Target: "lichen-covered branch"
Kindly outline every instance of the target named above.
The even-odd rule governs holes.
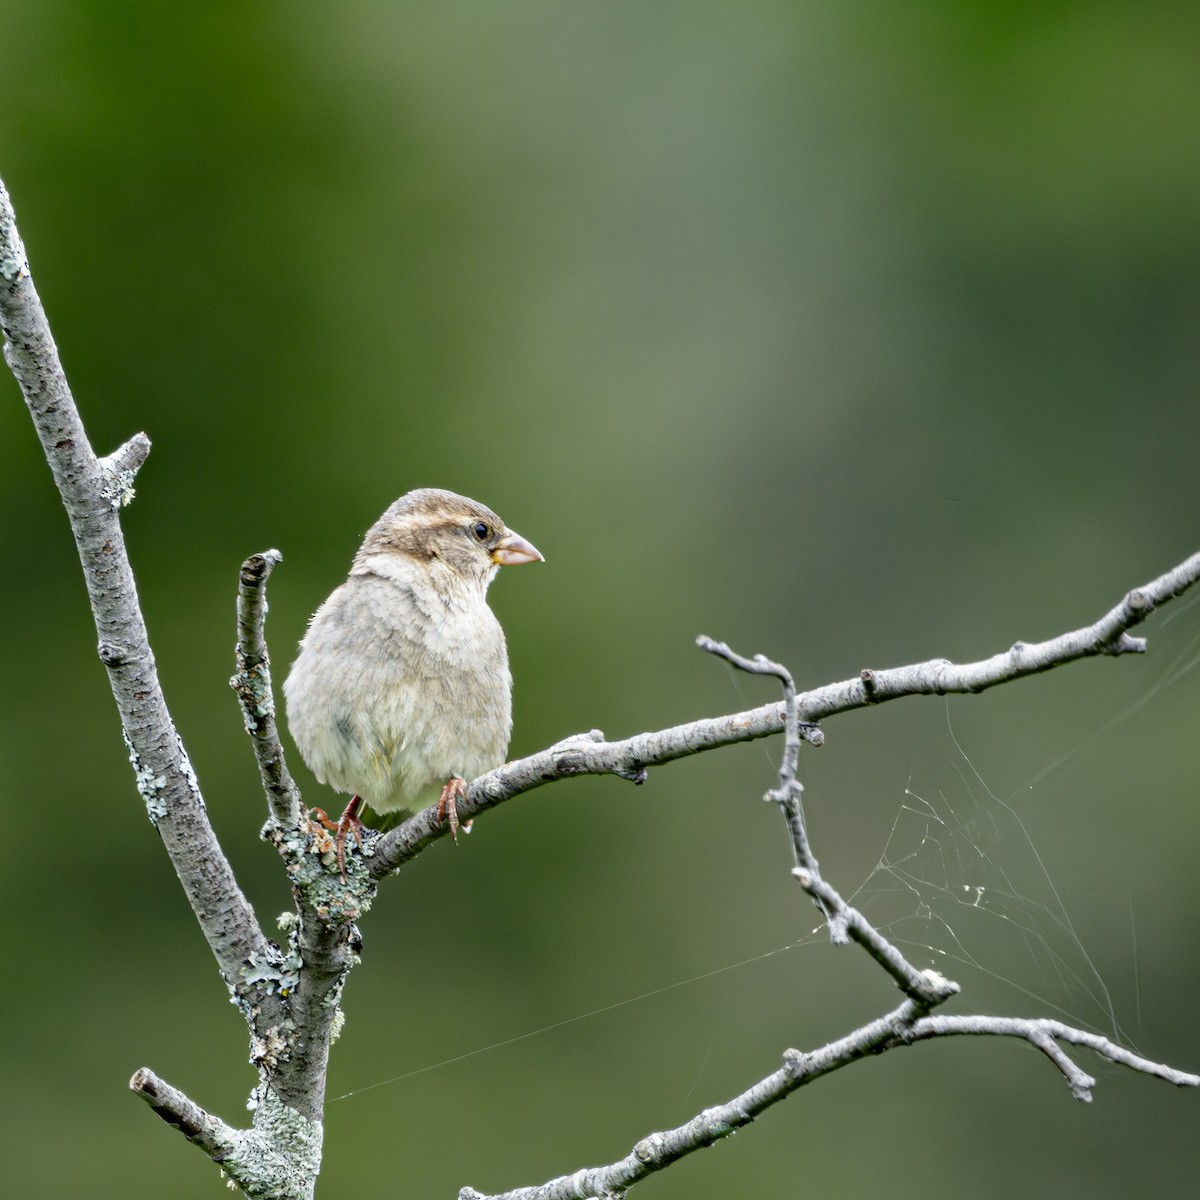
[[[231,1154],[236,1143],[237,1131],[204,1110],[183,1093],[161,1079],[150,1068],[142,1068],[135,1072],[130,1081],[130,1090],[147,1102],[154,1112],[217,1162],[221,1162]]]
[[[68,385],[46,317],[35,288],[7,190],[0,181],[0,324],[5,338],[4,355],[19,384],[68,515],[83,571],[98,635],[99,654],[107,672],[121,720],[137,786],[221,970],[235,993],[242,986],[238,975],[244,964],[268,954],[268,943],[235,880],[207,818],[201,792],[161,691],[120,524],[119,512],[133,495],[133,475],[149,450],[149,440],[140,433],[106,460],[99,460],[91,448]]]
[[[252,556],[243,563],[240,571],[237,610],[237,671],[229,682],[238,697],[247,731],[250,735],[272,819],[281,826],[296,826],[301,818],[301,796],[288,770],[276,724],[269,657],[264,631],[266,608],[266,583],[273,569],[283,558],[278,550],[269,550]]]
[[[270,817],[262,834],[281,855],[295,899],[295,911],[280,919],[287,937],[287,978],[279,980],[283,1003],[282,1019],[254,1044],[251,1057],[263,1072],[263,1086],[313,1122],[320,1122],[324,1104],[329,1051],[341,1021],[340,998],[349,972],[356,961],[362,940],[355,922],[370,905],[377,887],[358,862],[353,862],[344,885],[334,869],[334,846],[325,829],[308,818],[288,769],[276,725],[274,699],[264,627],[267,578],[282,556],[273,550],[247,558],[240,569],[238,598],[237,671],[230,682],[238,698],[267,797]]]
[[[133,499],[135,474],[149,452],[150,440],[140,432],[107,458],[97,458],[84,430],[34,284],[7,190],[0,181],[0,324],[5,338],[4,355],[19,384],[63,502],[79,556],[98,635],[98,654],[107,671],[139,791],[228,987],[248,1023],[255,1060],[261,1069],[252,1131],[232,1131],[145,1070],[135,1075],[136,1090],[194,1141],[225,1162],[231,1176],[261,1188],[252,1195],[304,1198],[311,1196],[319,1163],[321,1090],[315,1108],[295,1106],[271,1080],[289,1043],[281,1035],[290,1028],[289,983],[299,969],[294,950],[283,951],[265,936],[236,881],[209,822],[200,789],[161,690],[120,523],[120,510]],[[268,1190],[253,1182],[267,1177],[258,1167],[275,1159],[279,1167]],[[333,1013],[321,1028],[327,1034]]]
[[[321,1160],[323,1133],[321,1123],[309,1121],[269,1092],[261,1096],[255,1107],[253,1129],[237,1130],[214,1117],[147,1068],[141,1068],[131,1078],[129,1088],[147,1102],[156,1113],[206,1153],[247,1196],[281,1200],[311,1200]]]

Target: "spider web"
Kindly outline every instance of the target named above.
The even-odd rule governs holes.
[[[948,762],[934,783],[909,781],[879,859],[850,900],[918,966],[931,967],[965,984],[967,974],[988,982],[1010,1013],[1014,1003],[1029,1016],[1055,1016],[1134,1045],[1122,1022],[1115,994],[1131,997],[1133,1028],[1141,1026],[1134,899],[1128,891],[1061,894],[1019,810],[1024,801],[1003,799],[989,786],[956,736],[947,699]],[[1200,634],[1191,634],[1152,684],[1058,758],[1036,771],[1014,795],[1027,796],[1072,759],[1122,725],[1191,674],[1200,662]],[[1096,920],[1102,911],[1107,943],[1118,942],[1121,978],[1109,981],[1102,974],[1077,923]],[[1171,615],[1182,617],[1196,606],[1194,601]],[[1156,643],[1161,650],[1165,636],[1160,629]]]
[[[919,793],[908,787],[877,864],[852,900],[917,966],[928,966],[962,982],[964,967],[1031,1001],[1027,1015],[1054,1015],[1125,1040],[1109,987],[1093,961],[1064,900],[1018,812],[987,787],[964,756],[957,764],[957,784]],[[1132,969],[1136,974],[1136,943],[1133,938],[1131,899],[1123,896],[1130,923]]]

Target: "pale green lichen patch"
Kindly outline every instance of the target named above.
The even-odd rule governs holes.
[[[149,818],[155,826],[167,815],[167,805],[166,794],[169,783],[168,774],[156,771],[145,764],[129,737],[127,731],[123,730],[122,734],[135,775],[135,784],[146,806]],[[203,808],[203,800],[200,794],[197,779],[182,745],[177,735],[177,742],[179,757],[177,769],[199,805]]]
[[[297,888],[322,922],[355,922],[371,907],[377,888],[362,861],[362,857],[371,853],[372,843],[382,835],[370,830],[364,832],[364,855],[352,853],[346,855],[347,881],[342,881],[337,868],[335,839],[318,821],[305,818],[299,828],[287,828],[269,822],[263,835],[282,852],[289,881]]]
[[[260,1086],[253,1092],[249,1106],[254,1114],[252,1130],[237,1134],[232,1152],[221,1162],[222,1172],[249,1194],[267,1200],[292,1200],[300,1196],[311,1196],[320,1166],[323,1137],[323,1127],[282,1102],[270,1088]]]
[[[344,1011],[339,1007],[335,1013],[332,1019],[329,1030],[329,1036],[331,1044],[339,1038],[344,1027],[345,1021]]]
[[[256,736],[260,734],[260,723],[273,714],[273,695],[269,669],[265,662],[257,666],[242,669],[229,681],[239,698],[244,725],[249,734]]]
[[[101,496],[109,501],[111,506],[114,511],[129,505],[135,497],[135,490],[134,486],[135,472],[129,468],[118,472],[108,472],[108,482],[101,492]]]
[[[166,776],[158,773],[143,764],[127,733],[123,730],[122,734],[135,775],[136,787],[146,806],[148,816],[154,826],[166,816],[167,810],[164,794],[167,784]]]
[[[266,985],[268,989],[286,997],[297,987],[302,966],[302,959],[293,935],[289,940],[289,947],[286,953],[279,952],[266,958],[252,953],[249,963],[241,969],[242,980],[251,985]]]
[[[189,789],[200,806],[205,807],[199,787],[198,780],[183,745],[181,738],[176,734],[177,745],[179,753],[179,764],[178,769]]]

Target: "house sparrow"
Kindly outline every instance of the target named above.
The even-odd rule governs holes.
[[[465,782],[504,763],[511,731],[511,680],[503,631],[486,602],[486,589],[500,566],[543,561],[543,556],[484,505],[442,489],[417,489],[399,498],[366,533],[348,577],[314,614],[283,687],[290,729],[301,755],[319,781],[352,797],[336,827],[339,870],[345,879],[345,840],[351,830],[361,845],[360,807],[364,801],[377,813],[409,813],[437,799],[439,819],[448,819],[455,838],[459,827],[456,801],[465,795]]]

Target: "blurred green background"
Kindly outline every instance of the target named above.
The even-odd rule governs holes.
[[[78,402],[99,453],[145,428],[155,445],[124,523],[164,684],[224,846],[264,922],[287,907],[250,752],[230,691],[236,570],[247,553],[280,547],[268,629],[280,681],[307,616],[342,577],[363,530],[403,490],[433,484],[476,495],[544,551],[546,566],[503,575],[492,591],[517,675],[515,756],[592,726],[617,737],[775,698],[692,647],[700,631],[787,661],[804,687],[926,657],[976,658],[1092,621],[1124,593],[1199,548],[1200,12],[1194,4],[549,3],[545,0],[181,5],[0,0],[0,163]],[[807,937],[815,916],[797,897],[777,816],[757,799],[774,780],[777,740],[657,769],[642,789],[608,778],[557,784],[484,817],[462,847],[438,846],[385,888],[369,918],[331,1071],[329,1121],[321,1196],[452,1196],[462,1183],[496,1191],[610,1159],[774,1069],[785,1046],[814,1047],[894,1004],[895,990],[856,954]],[[826,747],[803,756],[811,830],[828,878],[966,988],[951,1010],[1058,1015],[1127,1037],[1149,1056],[1197,1071],[1198,609],[1184,601],[1149,622],[1150,655],[1085,663],[978,697],[910,700],[828,722]],[[5,1195],[219,1196],[218,1172],[123,1089],[144,1063],[230,1121],[244,1120],[246,1039],[133,789],[64,516],[13,380],[0,378],[1,617],[8,632],[0,759],[10,838],[3,880]],[[955,1041],[888,1055],[807,1088],[745,1132],[641,1187],[645,1197],[1160,1196],[1186,1194],[1200,1169],[1200,1096],[1080,1058],[1101,1080],[1094,1105],[1077,1104],[1046,1060],[1020,1045]],[[368,1091],[370,1085],[556,1024],[552,1030]],[[335,802],[291,757],[310,803]]]

